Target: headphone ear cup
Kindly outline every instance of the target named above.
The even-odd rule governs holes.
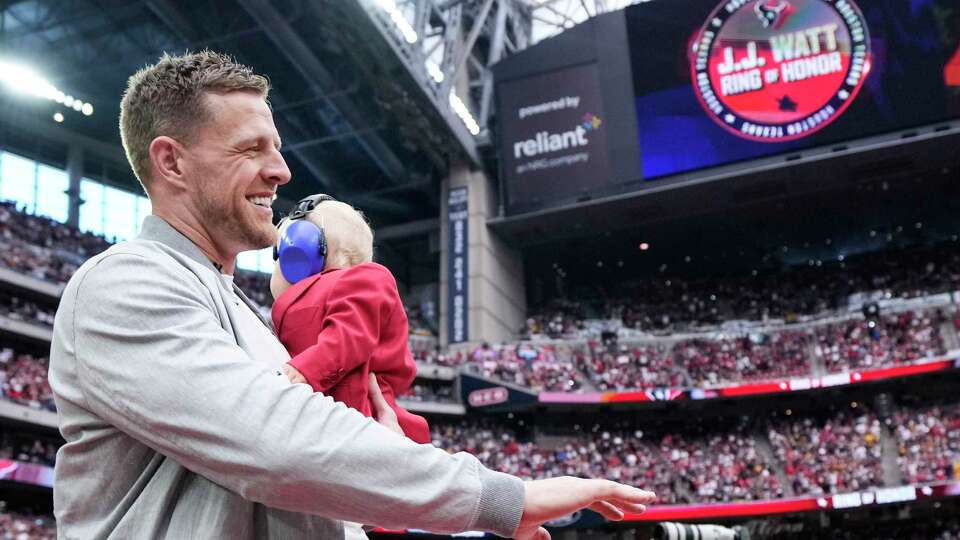
[[[287,281],[292,284],[323,270],[324,258],[320,250],[321,243],[323,239],[321,230],[314,224],[304,220],[296,220],[284,229],[278,242],[278,259],[281,272]]]
[[[324,227],[318,227],[319,235],[318,247],[319,249],[318,257],[314,269],[314,273],[320,273],[325,267],[325,262],[327,254],[327,244]]]

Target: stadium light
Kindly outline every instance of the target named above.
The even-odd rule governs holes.
[[[89,116],[93,114],[93,105],[65,93],[56,87],[45,78],[28,68],[14,63],[0,60],[0,82],[16,93],[47,99],[56,102],[83,114]]]
[[[452,109],[463,122],[471,134],[477,136],[480,132],[480,127],[470,111],[461,99],[451,90],[449,98],[449,102]]]
[[[436,83],[442,83],[444,79],[444,75],[442,71],[437,64],[432,61],[428,60],[425,63],[427,72]]]
[[[376,0],[376,4],[387,13],[389,17],[408,43],[413,44],[418,41],[418,35],[404,15],[400,11],[397,6],[395,0]]]

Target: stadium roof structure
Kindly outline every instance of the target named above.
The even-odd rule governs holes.
[[[533,20],[531,36],[534,43],[562,32],[594,16],[611,11],[622,9],[633,4],[645,2],[651,0],[522,0],[531,11]]]
[[[49,99],[29,100],[10,92],[0,92],[0,135],[6,146],[35,146],[38,155],[63,153],[43,135],[78,137],[103,151],[85,155],[85,175],[137,189],[120,151],[117,123],[119,103],[128,76],[163,53],[208,48],[226,52],[269,76],[274,88],[270,98],[295,180],[280,193],[288,201],[323,190],[364,208],[378,226],[433,219],[439,214],[439,184],[454,159],[481,165],[481,153],[490,151],[487,119],[491,116],[492,80],[488,69],[496,61],[533,43],[534,28],[542,38],[623,1],[443,0],[199,0],[188,2],[165,0],[120,1],[112,0],[13,0],[0,5],[0,66],[27,66],[54,87],[36,91]],[[8,80],[22,72],[6,70]]]

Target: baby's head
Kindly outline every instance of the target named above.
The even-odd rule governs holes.
[[[373,261],[373,233],[363,214],[348,204],[333,200],[324,200],[316,205],[303,219],[307,220],[323,230],[327,246],[327,252],[323,269],[346,268]],[[275,299],[291,285],[283,276],[277,261],[271,280],[271,291]],[[284,233],[285,228],[293,222],[287,219],[281,226],[280,235]]]

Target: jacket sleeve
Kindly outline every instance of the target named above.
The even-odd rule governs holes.
[[[398,308],[403,310],[394,278],[385,267],[375,264],[362,264],[342,271],[327,298],[325,311],[316,343],[292,358],[289,363],[302,373],[315,392],[326,392],[333,387],[347,374],[368,361],[379,342],[381,329],[385,326]]]
[[[209,291],[187,270],[136,254],[119,252],[105,257],[79,279],[74,304],[60,307],[73,311],[63,337],[74,352],[85,407],[112,425],[168,458],[251,501],[285,510],[395,528],[418,528],[447,533],[471,529],[486,530],[506,537],[515,532],[523,509],[524,487],[520,479],[486,469],[468,454],[449,455],[438,448],[416,444],[303,385],[293,385],[264,362],[251,358],[220,325]]]

